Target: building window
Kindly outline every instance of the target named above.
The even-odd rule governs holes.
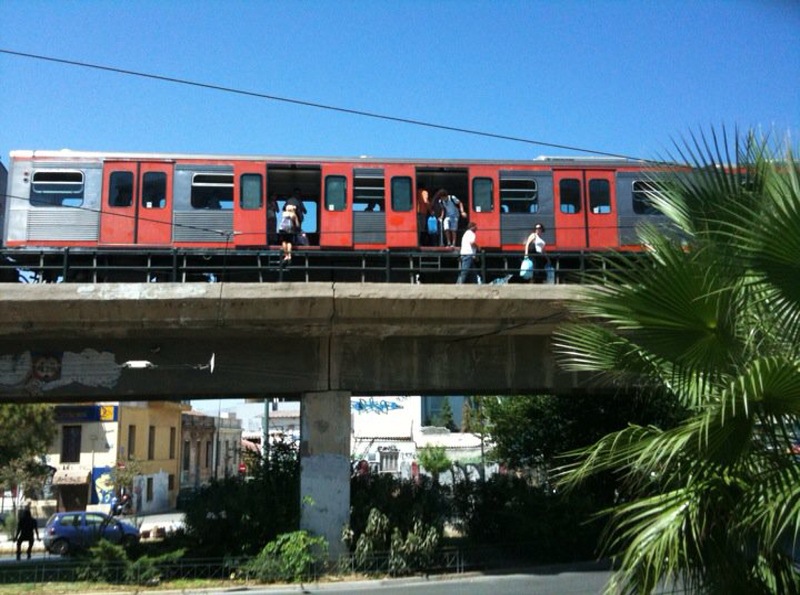
[[[61,463],[80,463],[82,425],[71,425],[69,426],[63,426],[62,435],[62,442]]]
[[[190,468],[190,455],[191,457],[190,440],[185,440],[183,444],[183,451],[182,456],[183,460],[182,465],[182,470],[188,472]]]
[[[397,472],[399,469],[399,451],[394,447],[387,447],[384,449],[379,449],[380,461],[380,468],[382,472]]]
[[[149,426],[148,445],[148,460],[154,460],[155,458],[156,429],[155,426]]]
[[[234,176],[231,174],[213,173],[197,173],[193,175],[191,191],[191,206],[196,209],[233,210],[233,186]]]
[[[136,445],[136,425],[128,425],[128,443],[127,447],[128,453],[128,459],[133,459],[136,454],[135,443]]]
[[[149,502],[153,501],[154,497],[153,482],[153,478],[148,476],[146,483],[146,501]]]
[[[168,477],[168,490],[170,491],[174,491],[175,487],[175,475],[173,474],[169,474]]]
[[[212,445],[211,441],[207,441],[206,443],[205,456],[205,468],[207,469],[211,466]]]
[[[168,458],[172,460],[176,458],[176,427],[171,427],[170,430],[169,456]]]

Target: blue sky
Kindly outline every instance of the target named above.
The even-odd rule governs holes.
[[[648,158],[664,156],[674,139],[710,126],[753,127],[797,135],[800,118],[800,4],[797,0],[657,1],[430,0],[378,1],[81,1],[3,0],[0,4],[0,49],[100,65],[296,100],[573,147]],[[6,164],[11,149],[62,149],[257,154],[516,159],[573,154],[565,149],[441,130],[0,53],[0,155]]]

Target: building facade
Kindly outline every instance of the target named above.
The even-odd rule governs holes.
[[[109,506],[122,487],[132,491],[134,511],[141,513],[161,512],[174,508],[179,486],[181,412],[188,407],[180,402],[154,401],[153,402],[97,403],[78,405],[59,405],[55,407],[57,435],[47,456],[47,462],[54,470],[52,481],[52,492],[56,510],[80,510],[94,505],[102,507]],[[124,486],[115,484],[127,482],[131,485]]]

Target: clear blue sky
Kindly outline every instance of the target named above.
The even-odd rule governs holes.
[[[288,1],[81,1],[1,0],[0,5],[0,49],[93,64],[343,108],[581,148],[649,158],[663,156],[676,138],[709,126],[754,127],[797,135],[800,124],[800,4],[799,0],[559,1],[529,0]],[[264,99],[9,55],[0,53],[0,155],[6,164],[11,149],[61,149],[259,154],[515,159],[572,154],[565,150],[404,124]]]

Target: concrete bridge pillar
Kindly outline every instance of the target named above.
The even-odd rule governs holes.
[[[325,537],[329,545],[331,558],[346,552],[341,540],[342,528],[349,523],[350,495],[350,393],[345,391],[305,392],[301,398],[301,439],[300,448],[301,478],[300,482],[301,512],[300,527],[313,535]]]

